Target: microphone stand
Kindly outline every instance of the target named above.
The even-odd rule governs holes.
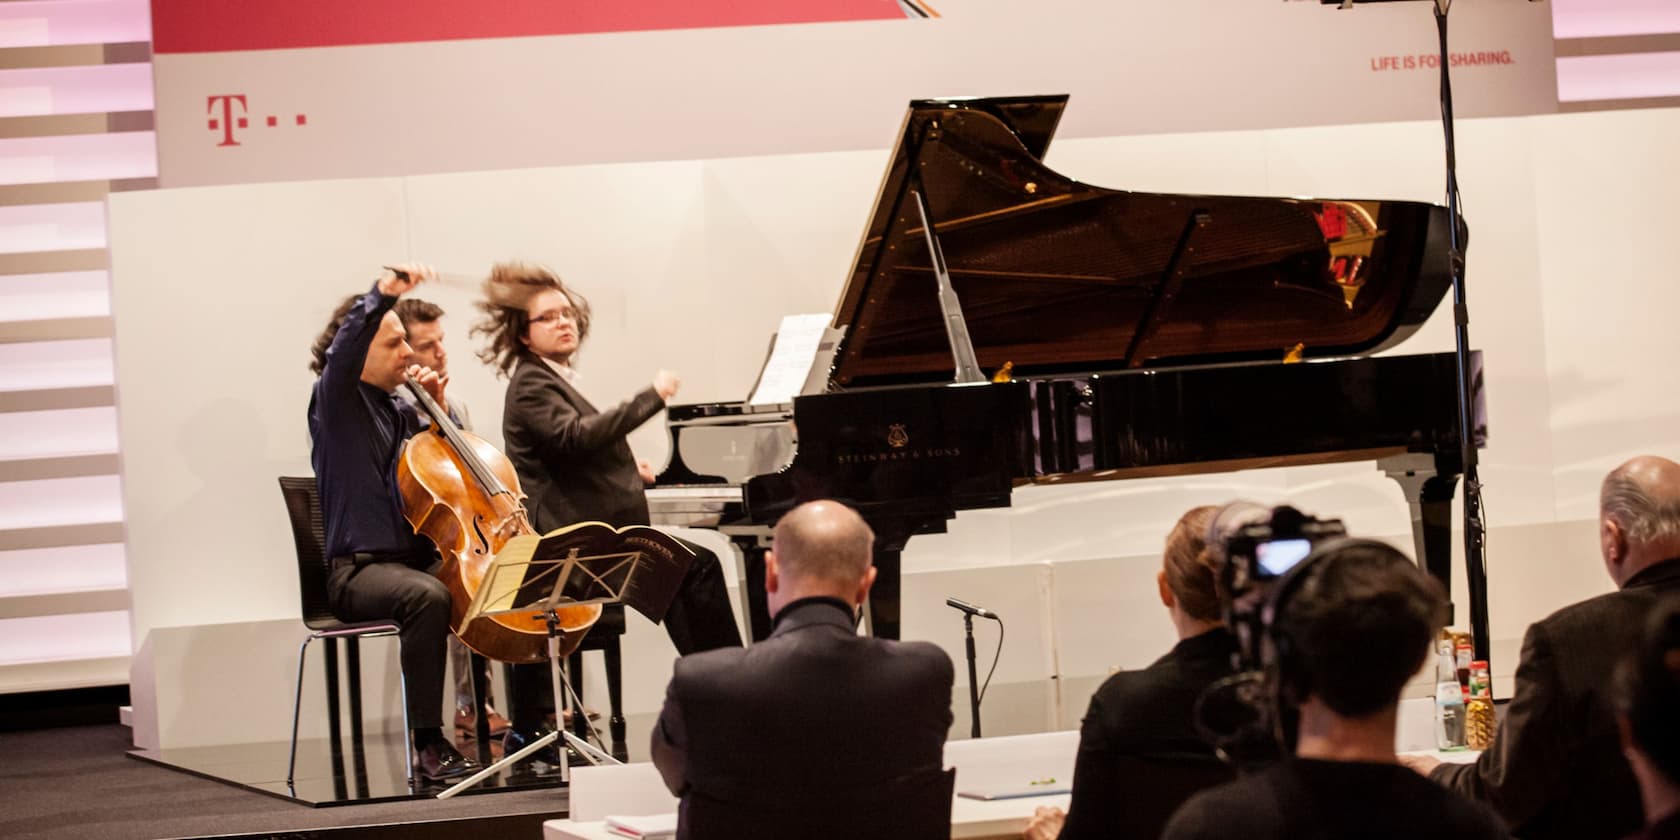
[[[963,616],[966,640],[966,651],[971,719],[971,738],[981,738],[981,731],[979,688],[977,681],[976,652],[972,624],[974,615],[964,610]]]
[[[1474,437],[1474,419],[1471,415],[1472,396],[1477,386],[1471,360],[1465,278],[1465,231],[1459,203],[1453,111],[1449,69],[1450,65],[1447,16],[1452,0],[1433,0],[1440,52],[1440,94],[1445,150],[1446,198],[1449,220],[1449,266],[1453,288],[1459,443],[1464,490],[1463,505],[1463,534],[1472,641],[1476,659],[1489,660],[1486,546],[1486,528],[1478,466],[1479,456]],[[1327,5],[1337,3],[1344,9],[1356,4],[1393,0],[1320,0]]]

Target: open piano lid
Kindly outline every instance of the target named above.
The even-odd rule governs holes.
[[[830,378],[841,387],[951,381],[954,366],[936,295],[936,283],[912,189],[923,185],[955,291],[960,298],[978,361],[988,375],[1010,361],[1017,376],[1282,358],[1299,344],[1304,358],[1372,353],[1403,340],[1432,313],[1449,287],[1445,208],[1425,203],[1203,196],[1116,191],[1079,183],[1047,168],[1041,163],[1067,96],[913,101],[832,324],[847,329]]]

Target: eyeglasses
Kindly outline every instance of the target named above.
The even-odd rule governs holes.
[[[530,316],[529,321],[533,324],[548,324],[557,322],[561,320],[575,320],[575,315],[569,310],[558,310],[545,312],[534,316]]]

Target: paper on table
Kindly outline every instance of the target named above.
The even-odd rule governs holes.
[[[1028,781],[1017,784],[1005,784],[960,791],[956,795],[963,798],[985,801],[1057,795],[1071,793],[1071,784],[1067,782],[1058,782],[1054,777]]]
[[[641,840],[658,840],[675,837],[678,819],[675,813],[634,816],[608,816],[605,821],[606,827],[612,833]]]
[[[749,405],[773,405],[792,402],[793,398],[799,395],[809,374],[831,316],[825,313],[784,316],[777,332],[773,349],[760,377],[758,385],[749,400]]]

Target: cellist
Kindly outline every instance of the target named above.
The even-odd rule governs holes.
[[[410,265],[385,270],[366,294],[344,301],[315,342],[311,368],[317,375],[307,413],[313,460],[325,530],[325,549],[333,564],[327,585],[330,607],[344,621],[395,619],[401,626],[402,667],[417,775],[433,781],[462,776],[478,768],[443,735],[442,714],[447,639],[450,634],[451,593],[435,573],[439,560],[435,547],[406,522],[394,484],[395,462],[407,437],[416,431],[411,417],[395,406],[393,392],[411,374],[442,404],[446,378],[416,364],[402,324],[392,309],[399,296],[434,274],[428,266]]]

